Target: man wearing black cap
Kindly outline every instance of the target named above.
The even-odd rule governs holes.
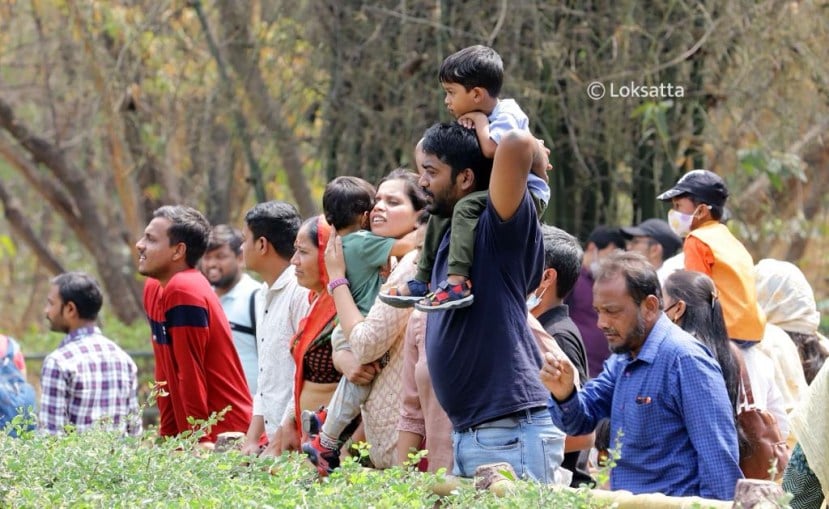
[[[675,186],[658,196],[659,200],[672,202],[672,208],[668,215],[668,221],[673,231],[681,237],[686,237],[683,248],[685,256],[685,269],[705,273],[714,281],[721,303],[729,338],[756,343],[762,339],[765,325],[765,317],[758,307],[752,257],[743,245],[721,221],[728,192],[723,180],[712,172],[705,170],[694,170],[682,176]]]
[[[644,255],[659,274],[659,270],[662,266],[665,260],[673,256],[682,246],[682,239],[672,231],[668,223],[664,219],[650,218],[633,227],[624,227],[620,229],[626,240],[626,247],[628,251],[637,251]]]

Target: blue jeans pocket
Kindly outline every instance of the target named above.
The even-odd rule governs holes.
[[[474,442],[477,447],[487,450],[497,450],[501,451],[520,448],[520,439],[515,428],[482,428],[474,431]]]

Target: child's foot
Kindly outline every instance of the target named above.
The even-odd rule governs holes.
[[[307,454],[310,461],[316,466],[318,471],[321,476],[326,476],[340,465],[339,455],[340,453],[339,449],[333,449],[323,446],[320,439],[320,435],[317,435],[313,440],[302,444],[302,450]]]
[[[404,285],[391,288],[386,292],[380,292],[378,296],[381,301],[393,307],[402,308],[412,307],[429,293],[428,283],[422,282],[413,278]]]
[[[471,290],[471,281],[467,279],[463,279],[461,283],[453,284],[446,279],[438,285],[438,289],[415,304],[416,309],[424,312],[428,312],[461,308],[469,306],[473,303],[474,299]]]
[[[324,406],[320,406],[317,411],[303,410],[301,416],[301,420],[302,430],[309,436],[318,435],[326,419],[327,415],[327,411]]]

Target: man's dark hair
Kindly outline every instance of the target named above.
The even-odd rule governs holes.
[[[579,276],[583,257],[583,251],[577,239],[565,231],[550,225],[542,224],[541,228],[544,250],[544,266],[545,270],[549,268],[555,269],[557,274],[556,294],[558,298],[564,299],[572,290]]]
[[[596,245],[598,249],[604,249],[611,244],[615,245],[618,249],[625,250],[626,246],[626,239],[619,228],[614,228],[602,225],[599,225],[591,232],[587,240],[588,243],[592,242]]]
[[[171,222],[168,232],[170,246],[180,243],[184,243],[186,247],[186,263],[190,268],[194,268],[206,250],[211,228],[206,218],[197,210],[189,206],[177,205],[167,205],[154,210],[153,217],[166,219]]]
[[[598,269],[594,275],[594,282],[611,279],[619,275],[624,277],[628,293],[636,305],[641,304],[650,294],[657,297],[661,309],[662,306],[662,296],[661,287],[655,270],[648,260],[641,254],[637,252],[614,252],[601,260]]]
[[[245,220],[247,226],[255,238],[264,237],[282,258],[289,259],[293,256],[295,249],[294,244],[302,221],[298,212],[294,206],[285,202],[273,200],[257,204],[246,213]]]
[[[208,252],[218,249],[225,245],[227,245],[235,255],[241,254],[241,246],[244,240],[242,232],[236,228],[225,224],[221,224],[213,227],[210,233],[206,250]]]
[[[713,280],[705,274],[693,271],[679,270],[671,274],[666,280],[664,286],[665,294],[675,301],[685,301],[685,310],[678,325],[683,329],[709,348],[720,365],[733,409],[736,409],[740,378],[738,363],[732,354],[722,309]]]
[[[424,153],[436,156],[451,168],[451,180],[453,184],[457,177],[463,170],[470,168],[475,176],[475,190],[480,191],[488,189],[492,170],[492,160],[485,157],[482,152],[474,130],[465,128],[456,122],[450,123],[437,123],[428,128],[423,135],[422,148]]]
[[[475,45],[463,49],[451,55],[444,60],[439,71],[439,82],[444,83],[456,83],[462,85],[468,91],[476,87],[481,87],[487,90],[490,96],[496,99],[499,95],[502,87],[504,73],[503,68],[503,62],[499,54],[491,48],[480,45]]]
[[[102,305],[103,299],[100,287],[96,280],[88,274],[81,272],[67,272],[54,277],[50,283],[56,286],[61,299],[64,305],[73,302],[77,310],[79,318],[86,320],[96,320]]]
[[[323,208],[326,220],[336,231],[359,223],[364,214],[371,211],[374,205],[376,190],[371,184],[361,178],[350,176],[342,176],[336,178],[327,184],[322,199]]]

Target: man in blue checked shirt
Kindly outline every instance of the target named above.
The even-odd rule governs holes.
[[[661,290],[655,270],[641,254],[628,252],[615,254],[603,260],[595,277],[593,304],[598,314],[598,325],[605,335],[613,353],[598,376],[576,391],[573,365],[565,358],[547,354],[541,373],[541,380],[553,396],[549,408],[554,422],[570,436],[590,433],[601,418],[610,417],[611,447],[619,442],[621,456],[611,474],[611,489],[629,490],[634,493],[661,493],[672,496],[696,496],[725,500],[733,499],[736,481],[742,478],[734,416],[718,364],[705,347],[673,323],[662,313]]]
[[[52,331],[66,333],[59,346],[44,359],[41,377],[41,401],[38,426],[44,433],[63,434],[68,426],[78,433],[97,426],[131,435],[140,435],[142,430],[137,397],[137,368],[131,357],[113,342],[104,336],[96,323],[103,299],[98,283],[89,275],[79,272],[70,272],[59,275],[52,280],[44,312]]]

